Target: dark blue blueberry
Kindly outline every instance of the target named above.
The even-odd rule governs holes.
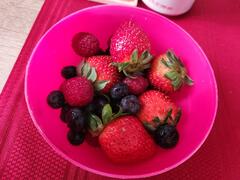
[[[118,113],[120,109],[118,108],[120,108],[120,104],[121,100],[112,100],[110,103],[110,105],[112,108],[113,113]]]
[[[97,54],[98,55],[110,55],[109,49],[105,50],[105,51],[101,49],[100,49]]]
[[[60,118],[63,122],[67,122],[66,117],[67,112],[71,109],[71,106],[67,104],[64,104],[64,105],[61,110],[60,117]]]
[[[76,67],[74,66],[67,66],[63,68],[61,72],[61,74],[65,79],[69,79],[73,77],[77,76]]]
[[[64,121],[67,121],[68,125],[68,127],[76,132],[85,132],[86,120],[86,118],[82,110],[78,108],[71,108],[67,113],[65,117],[66,120]]]
[[[102,110],[104,106],[105,105],[110,102],[108,100],[105,96],[103,96],[99,95],[101,96],[96,96],[92,102],[86,107],[85,111],[92,114],[97,114],[95,115],[101,116]]]
[[[129,95],[125,97],[121,100],[121,106],[124,112],[131,113],[131,114],[135,114],[139,111],[140,107],[139,101],[137,97],[134,95]]]
[[[58,91],[53,91],[48,95],[47,100],[47,102],[49,106],[55,109],[63,107],[65,103],[64,94],[63,96],[62,92]]]
[[[69,130],[69,132],[67,134],[67,138],[69,142],[73,145],[79,145],[83,143],[85,138],[85,134],[80,132],[81,133],[77,132],[73,131],[74,130]]]
[[[99,116],[102,114],[102,110],[105,105],[109,103],[107,99],[105,98],[107,97],[101,96],[97,96],[94,100],[94,102],[96,106],[96,115],[100,115]]]
[[[128,96],[128,86],[126,84],[122,83],[120,83],[116,84],[110,91],[110,94],[112,99],[120,99],[126,96],[127,94]]]
[[[95,104],[93,102],[89,104],[88,104],[85,109],[85,112],[89,114],[95,114],[96,108]]]
[[[110,55],[110,47],[108,47],[105,51],[106,56],[107,55]]]
[[[156,129],[154,136],[155,142],[160,146],[164,148],[170,148],[174,147],[177,143],[179,139],[179,134],[176,128],[172,125],[165,124],[160,126]]]

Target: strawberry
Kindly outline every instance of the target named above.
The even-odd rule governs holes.
[[[96,81],[101,83],[105,87],[100,87],[102,93],[108,93],[113,86],[120,81],[120,73],[118,72],[116,67],[112,66],[111,67],[112,59],[110,56],[91,56],[93,57],[89,57],[86,61],[90,66],[90,67],[95,68],[97,76]],[[104,83],[105,81],[105,85]]]
[[[64,95],[65,99],[69,105],[74,106],[84,106],[91,102],[93,98],[94,92],[93,86],[92,85],[90,81],[84,77],[75,77],[64,81],[61,85],[60,89]]]
[[[110,53],[113,59],[114,65],[118,67],[119,71],[123,71],[126,75],[128,75],[135,72],[141,71],[150,67],[149,61],[150,62],[152,58],[152,57],[149,52],[150,52],[151,48],[150,41],[147,36],[146,34],[137,24],[130,20],[125,22],[121,25],[120,26],[113,35],[111,39],[110,48]]]
[[[100,51],[99,42],[97,38],[94,35],[87,32],[80,32],[75,35],[72,40],[72,47],[75,52],[76,53],[81,56],[85,57],[89,57],[95,55]]]
[[[151,84],[156,88],[166,93],[171,93],[177,90],[184,84],[191,85],[193,84],[193,80],[187,75],[187,71],[180,59],[177,57],[175,55],[172,51],[167,51],[166,53],[155,58],[152,63],[151,69],[150,69],[148,77]]]
[[[99,137],[99,142],[103,150],[106,154],[113,162],[122,163],[130,163],[135,162],[149,158],[155,154],[156,150],[156,145],[151,137],[144,128],[143,126],[137,118],[133,116],[122,116],[116,119],[115,119],[109,124],[107,126],[102,132]]]
[[[143,93],[147,88],[149,84],[147,79],[142,76],[138,75],[139,76],[135,76],[131,78],[130,77],[126,77],[123,81],[126,85],[127,83],[128,88],[130,93],[133,94],[138,95]]]
[[[158,126],[162,124],[168,123],[169,124],[176,125],[179,120],[181,116],[181,110],[176,104],[172,102],[170,98],[164,94],[156,90],[150,90],[145,92],[139,97],[139,101],[141,108],[138,114],[137,115],[139,119],[143,122],[146,127],[151,129],[152,130],[153,130]]]

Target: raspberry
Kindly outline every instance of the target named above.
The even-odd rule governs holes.
[[[75,35],[72,40],[72,47],[75,52],[76,53],[81,56],[85,57],[89,57],[97,54],[99,51],[100,50],[99,43],[98,39],[92,34],[85,32],[80,32]]]
[[[142,94],[147,88],[149,84],[147,79],[142,76],[138,75],[140,76],[136,76],[132,78],[128,77],[125,78],[123,82],[126,84],[127,84],[128,88],[130,93],[136,95]]]
[[[63,92],[65,99],[70,106],[80,106],[78,107],[84,106],[88,104],[92,101],[94,93],[94,89],[90,81],[84,77],[76,77],[69,79],[64,82],[63,83],[61,86],[61,91]]]

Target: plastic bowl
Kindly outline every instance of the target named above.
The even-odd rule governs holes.
[[[81,10],[66,17],[54,25],[41,39],[36,46],[27,66],[25,84],[25,95],[29,111],[33,121],[40,133],[49,145],[61,156],[77,166],[88,171],[105,176],[120,178],[136,178],[147,177],[160,174],[176,167],[191,157],[200,147],[207,137],[213,125],[217,109],[217,88],[213,70],[206,56],[194,39],[181,28],[166,18],[160,15],[144,9],[113,5],[107,5],[105,6],[97,6]],[[162,53],[171,48],[182,59],[189,71],[190,75],[195,82],[194,86],[190,87],[185,87],[173,96],[175,100],[182,108],[183,114],[178,126],[180,137],[179,143],[175,148],[168,150],[164,150],[159,147],[158,154],[151,159],[135,164],[118,165],[110,162],[100,148],[92,146],[85,142],[79,146],[72,146],[67,140],[66,136],[68,129],[64,123],[59,119],[60,110],[54,110],[49,107],[46,102],[46,98],[50,91],[58,89],[63,79],[60,74],[62,67],[69,65],[77,65],[81,58],[75,54],[71,47],[71,40],[75,33],[82,31],[90,32],[96,35],[100,41],[102,48],[106,48],[108,39],[122,22],[131,19],[141,26],[148,35],[151,41],[154,52]]]

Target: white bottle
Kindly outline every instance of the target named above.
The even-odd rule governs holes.
[[[160,13],[168,15],[172,15],[173,16],[182,14],[188,11],[192,6],[195,0],[143,0],[144,3],[150,8]]]

